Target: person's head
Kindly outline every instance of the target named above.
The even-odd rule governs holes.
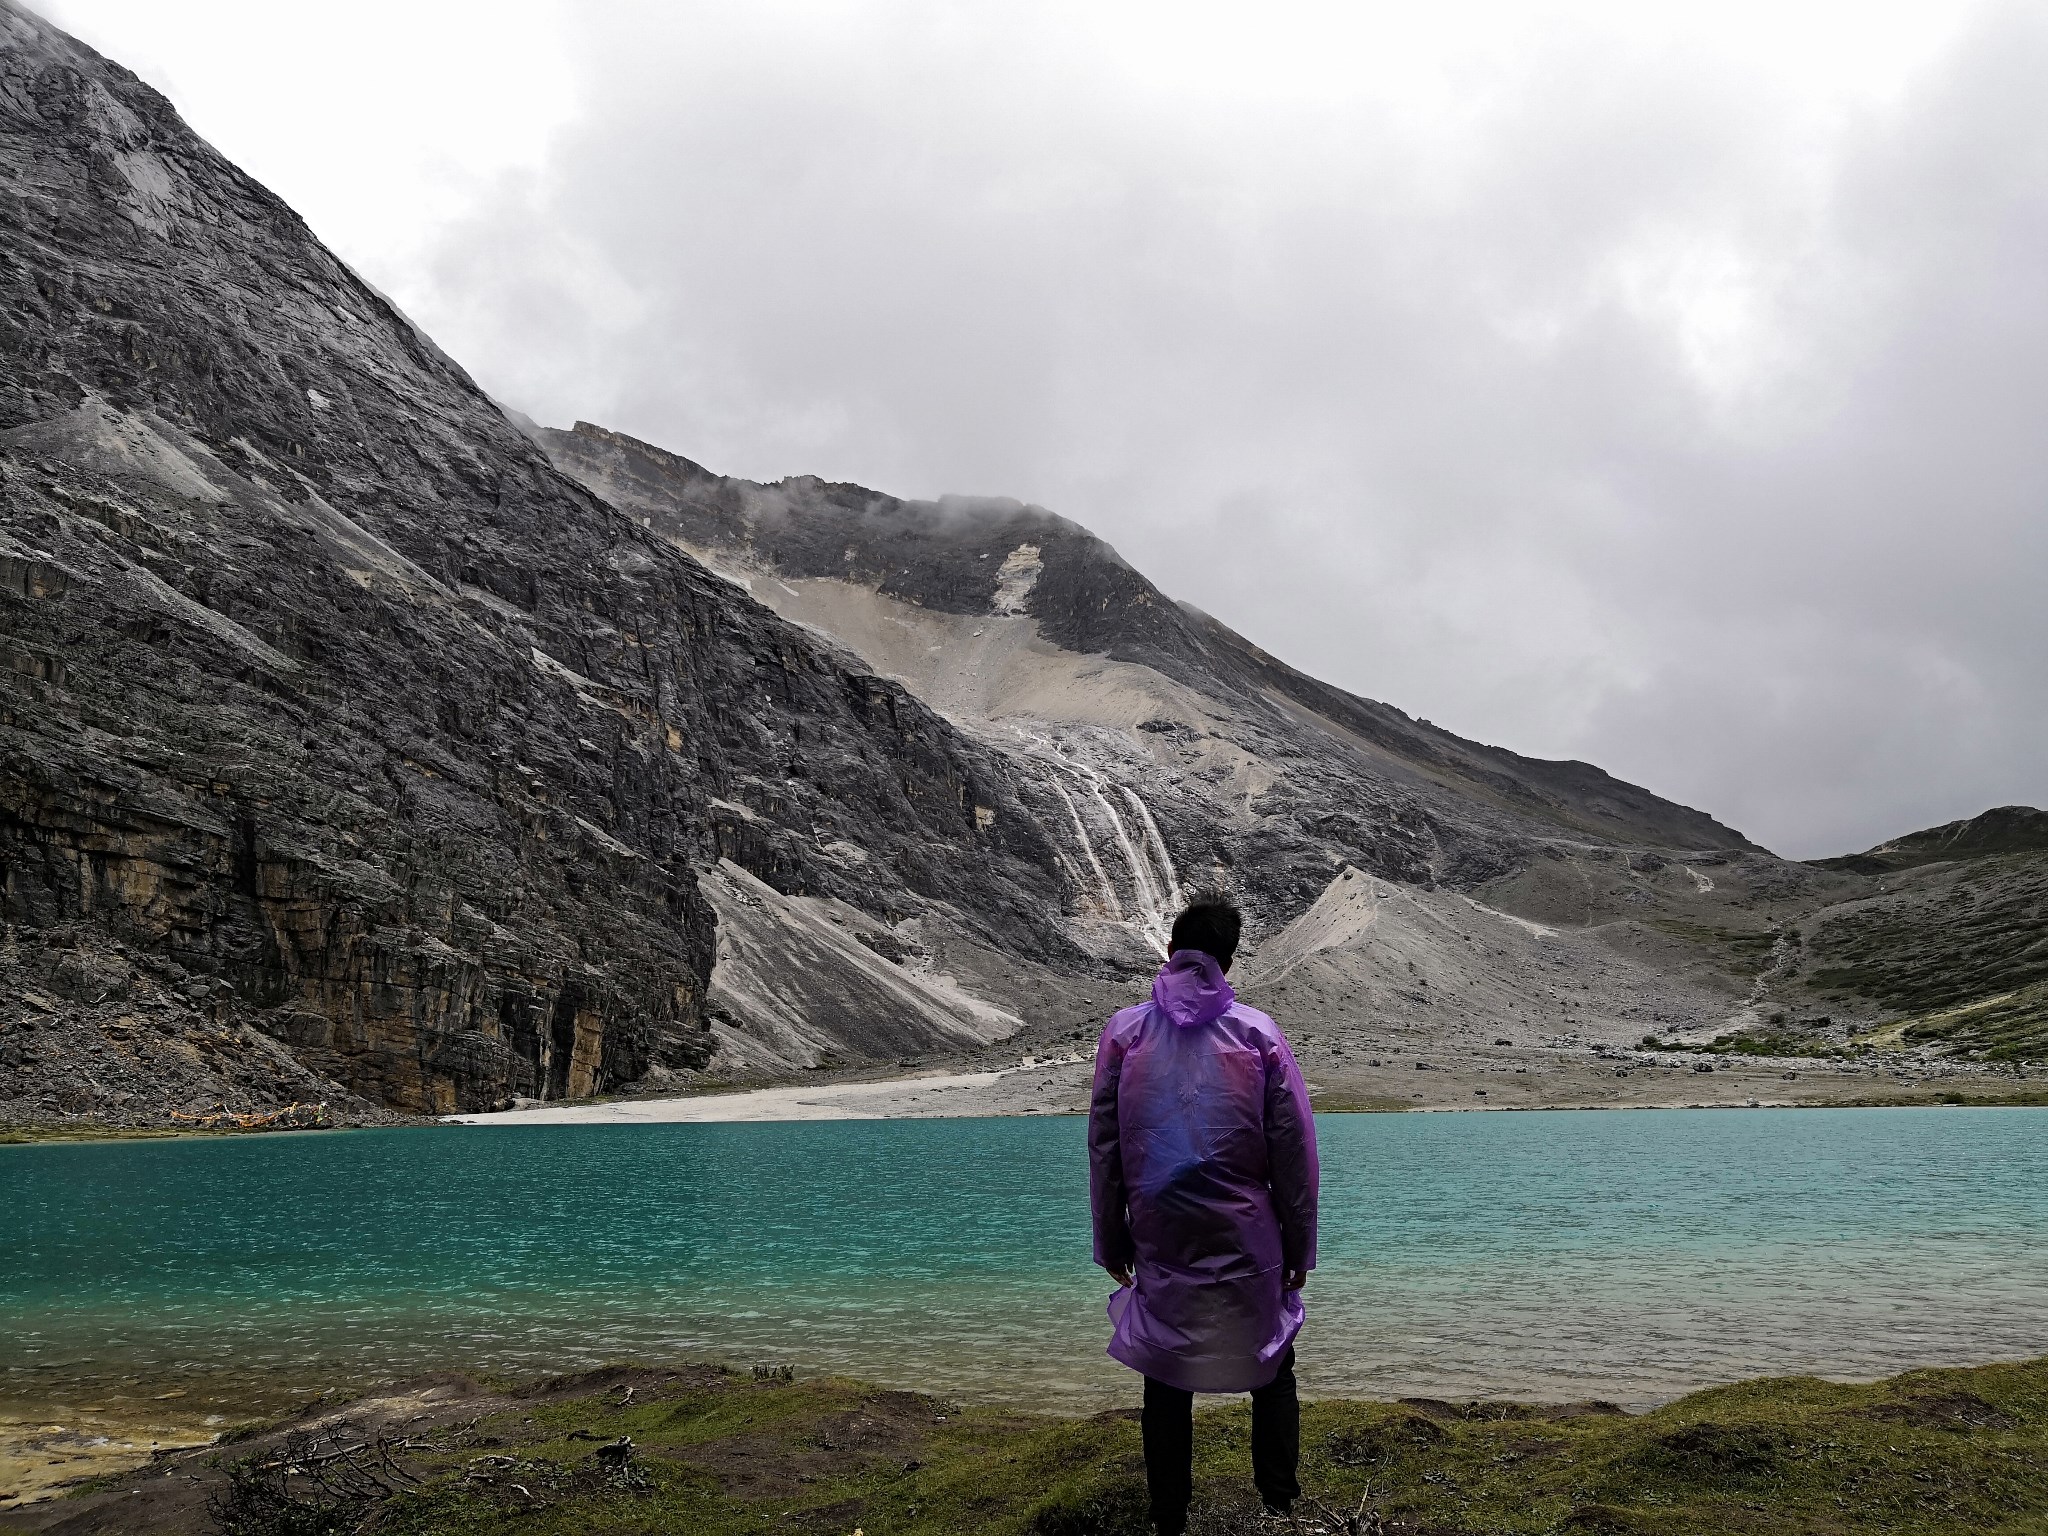
[[[1195,895],[1173,923],[1168,948],[1169,954],[1185,950],[1199,950],[1211,956],[1223,971],[1228,972],[1240,938],[1242,919],[1237,907],[1227,896],[1219,893],[1204,893]]]

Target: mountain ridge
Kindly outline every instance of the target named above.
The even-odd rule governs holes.
[[[979,517],[932,502],[906,501],[859,486],[794,476],[769,486],[723,477],[685,456],[584,421],[568,430],[540,428],[539,439],[563,468],[634,503],[644,515],[662,512],[667,530],[690,548],[760,557],[777,576],[847,580],[922,607],[963,614],[1001,613],[998,553],[1030,547],[1042,565],[1016,609],[1037,619],[1045,636],[1061,648],[1146,665],[1203,689],[1233,685],[1249,699],[1271,690],[1333,719],[1412,764],[1426,766],[1514,800],[1523,813],[1559,817],[1575,831],[1692,846],[1757,847],[1705,813],[1677,805],[1583,762],[1542,760],[1457,737],[1384,703],[1358,697],[1290,667],[1209,615],[1168,597],[1089,529],[1045,509],[994,498],[953,498],[988,510]]]
[[[1996,857],[2003,854],[2048,851],[2048,813],[2030,806],[2010,805],[1990,808],[1973,816],[1892,838],[1863,852],[1810,861],[1820,867],[1874,875],[1950,860]]]
[[[146,1122],[323,1100],[344,1118],[459,1110],[973,1054],[999,1040],[1054,1038],[1148,972],[1188,891],[1220,884],[1246,908],[1248,975],[1269,943],[1295,999],[1351,1041],[1478,1050],[1503,1026],[1608,1046],[1655,1028],[1696,1034],[1762,1015],[1772,981],[1751,960],[1801,914],[1866,898],[1869,875],[1784,862],[1712,819],[1581,764],[1522,759],[1317,682],[1162,591],[1085,527],[997,497],[911,502],[805,476],[759,487],[588,424],[564,434],[520,423],[269,193],[193,135],[161,95],[9,0],[0,4],[0,338],[19,365],[0,375],[0,1106],[0,1120],[80,1116]],[[2019,886],[1999,896],[1999,924],[2035,898]],[[1877,996],[1921,999],[1920,983],[1881,979]]]

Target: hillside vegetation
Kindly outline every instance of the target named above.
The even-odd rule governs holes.
[[[1882,874],[1939,862],[1984,858],[2005,854],[2048,851],[2048,812],[2025,806],[1995,807],[1974,817],[1945,824],[1896,838],[1861,854],[1816,861],[1822,867],[1867,874]]]
[[[1897,881],[1885,894],[1826,911],[1808,927],[1805,943],[1806,986],[1825,997],[1867,999],[1905,1016],[1879,1036],[1959,1054],[2009,1061],[2048,1061],[2048,853],[2013,853],[1919,870]]]

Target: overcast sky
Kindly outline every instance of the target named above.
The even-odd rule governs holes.
[[[201,133],[279,192],[502,399],[554,425],[590,418],[755,479],[810,472],[907,495],[1008,494],[1090,525],[1156,581],[1308,671],[1471,736],[1536,755],[1579,757],[1712,813],[1790,856],[1839,852],[2004,802],[2048,803],[2048,8],[1959,3],[1492,5],[992,3],[356,0],[59,0],[48,13],[167,92]]]

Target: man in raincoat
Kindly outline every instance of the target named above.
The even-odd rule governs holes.
[[[1285,1512],[1297,1496],[1298,1426],[1293,1343],[1303,1321],[1301,1290],[1316,1260],[1318,1166],[1314,1128],[1303,1080],[1287,1042],[1271,1018],[1238,1002],[1226,976],[1241,930],[1240,915],[1223,897],[1198,897],[1177,919],[1150,1001],[1112,1016],[1098,1045],[1089,1129],[1095,1260],[1119,1283],[1108,1307],[1114,1326],[1108,1353],[1145,1376],[1142,1430],[1153,1517],[1162,1536],[1180,1536],[1191,1497],[1192,1393],[1251,1391],[1253,1478],[1268,1509]]]

